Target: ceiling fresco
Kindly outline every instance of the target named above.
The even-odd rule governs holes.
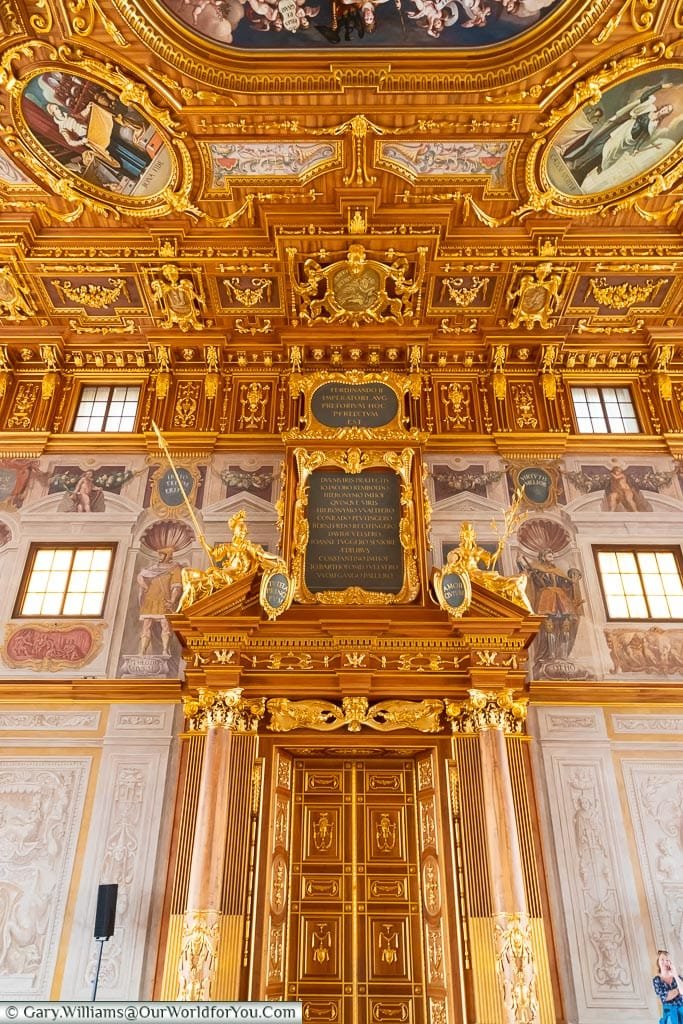
[[[532,29],[558,8],[562,0],[414,0],[323,0],[317,3],[300,0],[163,0],[165,9],[194,32],[221,45],[247,49],[265,49],[376,48],[411,49],[437,46],[460,49],[482,48],[504,43]]]

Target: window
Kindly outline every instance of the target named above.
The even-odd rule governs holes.
[[[639,427],[629,389],[604,387],[595,388],[571,387],[571,394],[579,433],[639,433]]]
[[[655,619],[662,620],[683,619],[683,588],[681,570],[680,552],[675,549],[654,548],[647,550],[625,549],[596,550],[596,558],[609,619]]]
[[[31,549],[31,555],[15,615],[26,616],[87,616],[98,617],[102,614],[113,557],[114,546],[92,546],[62,545],[52,547],[37,545]]]
[[[74,427],[75,432],[129,432],[135,430],[135,422],[140,393],[140,386],[85,386],[82,391]]]

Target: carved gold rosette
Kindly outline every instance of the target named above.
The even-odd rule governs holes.
[[[237,687],[227,690],[216,691],[206,688],[199,688],[197,697],[183,697],[183,706],[189,732],[204,732],[212,728],[222,728],[235,732],[257,732],[259,721],[263,716],[265,708],[265,698],[242,698],[242,688]]]
[[[330,605],[381,605],[411,602],[418,595],[419,585],[416,539],[416,521],[411,474],[414,454],[412,450],[380,452],[362,451],[358,448],[311,451],[298,447],[294,452],[298,473],[294,519],[294,548],[292,571],[297,585],[296,600],[306,603],[320,603]],[[359,474],[368,469],[387,468],[396,473],[400,479],[400,511],[399,536],[403,554],[403,581],[398,593],[377,592],[354,586],[341,590],[310,591],[306,583],[306,561],[309,538],[308,509],[310,476],[316,470],[329,467],[341,469],[346,474]]]
[[[514,698],[512,690],[507,689],[496,692],[485,692],[470,688],[468,700],[461,704],[453,701],[447,701],[445,711],[454,733],[477,733],[490,729],[499,729],[509,734],[519,734],[523,732],[527,714],[528,699],[524,698]]]
[[[196,910],[187,912],[184,916],[180,958],[178,965],[178,987],[177,1000],[182,1001],[208,1001],[211,997],[211,986],[217,963],[220,913],[216,910]]]
[[[495,924],[496,970],[502,988],[507,1024],[531,1024],[539,1019],[539,1005],[536,993],[536,980],[530,923],[528,915],[522,912],[498,914]]]

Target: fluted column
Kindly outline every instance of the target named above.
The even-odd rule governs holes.
[[[505,734],[522,732],[526,714],[526,701],[515,700],[510,690],[488,693],[470,689],[470,699],[461,705],[448,704],[447,711],[454,733],[477,734],[481,767],[481,792],[496,963],[496,976],[503,1002],[505,1024],[530,1024],[539,1019],[539,1006],[536,994],[536,976],[531,929],[524,884],[524,869],[517,825],[511,775]]]
[[[240,828],[238,821],[244,807],[251,807],[250,794],[258,723],[264,712],[264,699],[243,699],[241,687],[222,691],[200,690],[197,698],[185,698],[184,705],[189,731],[206,733],[190,866],[187,905],[183,918],[182,940],[178,966],[178,1000],[200,1000],[238,998],[237,988],[239,973],[234,949],[224,951],[226,932],[230,936],[229,945],[240,944],[242,914],[231,914],[228,922],[224,913],[226,895],[229,903],[233,894],[225,892],[226,852],[230,835],[230,856],[237,865],[248,861],[249,828]],[[226,986],[217,984],[221,961],[229,959],[230,992],[217,990]]]

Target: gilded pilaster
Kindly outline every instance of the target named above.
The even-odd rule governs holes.
[[[547,1017],[541,1014],[537,993],[538,973],[525,887],[525,872],[518,828],[506,737],[523,733],[527,708],[525,699],[515,699],[511,690],[488,693],[470,689],[468,700],[461,704],[447,702],[446,712],[455,734],[477,736],[479,771],[477,786],[482,804],[481,822],[485,841],[490,916],[488,922],[480,918],[469,922],[472,935],[471,962],[474,998],[477,1005],[477,1019],[503,1022],[507,1024],[531,1024]],[[490,974],[491,953],[495,957],[495,980]],[[493,1000],[492,983],[498,992]]]
[[[264,701],[260,699],[243,699],[241,687],[222,691],[200,689],[197,698],[184,698],[184,708],[190,732],[206,734],[189,875],[186,909],[183,918],[178,971],[177,1000],[235,999],[239,997],[240,951],[244,927],[244,880],[248,866],[249,829],[241,819],[251,808],[250,793],[256,749],[258,723],[264,712]],[[225,858],[229,847],[230,859]]]

